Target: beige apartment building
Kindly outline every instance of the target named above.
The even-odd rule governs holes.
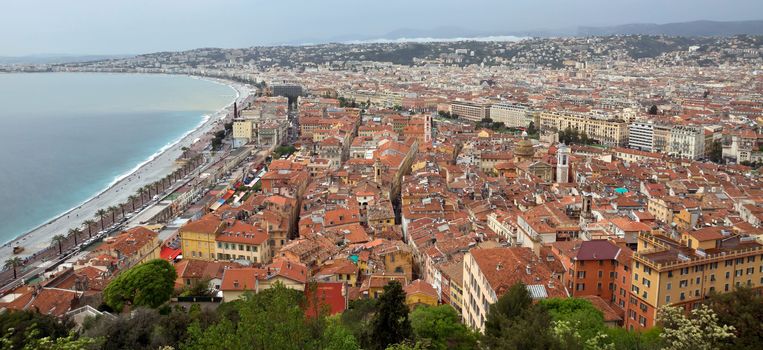
[[[569,297],[569,293],[562,282],[562,271],[554,271],[554,265],[544,259],[538,259],[531,249],[522,247],[472,249],[465,254],[463,263],[462,306],[462,318],[465,324],[473,329],[483,332],[490,305],[494,303],[516,283],[523,283],[534,300],[557,297]]]
[[[541,130],[548,130],[557,132],[569,128],[577,131],[581,133],[585,131],[589,138],[596,139],[604,145],[611,146],[626,146],[628,138],[628,125],[625,121],[614,118],[609,118],[587,114],[548,112],[544,112],[540,114],[540,126]]]
[[[257,138],[255,133],[256,127],[254,121],[251,119],[238,118],[234,119],[232,128],[233,146],[235,148],[242,146]]]
[[[710,294],[730,292],[740,286],[746,286],[756,289],[763,287],[763,246],[753,237],[734,233],[731,228],[717,227],[708,227],[703,229],[683,232],[679,241],[657,233],[640,233],[638,237],[638,251],[633,255],[632,266],[632,285],[624,323],[629,330],[645,329],[654,326],[658,309],[664,305],[680,306],[690,310]]]
[[[491,119],[495,122],[503,122],[506,127],[519,127],[523,128],[528,126],[531,120],[529,110],[527,106],[522,104],[501,103],[499,104],[494,104],[490,107],[489,114]]]
[[[455,114],[462,118],[466,120],[475,121],[480,121],[485,118],[490,116],[490,111],[491,105],[489,104],[471,101],[455,101],[450,104],[449,110],[451,114]]]

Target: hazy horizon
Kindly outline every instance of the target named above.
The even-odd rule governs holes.
[[[491,33],[556,29],[583,26],[605,26],[635,23],[666,23],[702,20],[735,21],[763,19],[763,2],[756,0],[735,0],[722,2],[706,0],[677,0],[667,3],[655,0],[623,1],[583,0],[579,1],[551,0],[509,2],[503,1],[476,0],[468,2],[447,0],[364,2],[341,0],[327,0],[318,2],[288,0],[277,2],[230,0],[207,1],[199,0],[171,0],[159,2],[144,0],[116,3],[91,0],[68,2],[49,0],[31,0],[5,4],[0,17],[0,31],[13,34],[0,37],[0,56],[61,55],[128,55],[162,51],[175,51],[206,47],[234,48],[287,43],[325,42],[342,38],[380,38],[388,33],[408,29],[425,31],[443,27],[460,27],[475,33]]]

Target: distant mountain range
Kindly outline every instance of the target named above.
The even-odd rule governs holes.
[[[612,26],[585,26],[565,28],[551,28],[531,30],[511,31],[476,31],[454,26],[441,27],[430,29],[421,29],[403,28],[380,35],[349,35],[337,36],[326,39],[311,39],[288,42],[283,44],[327,43],[329,42],[348,43],[405,42],[468,40],[483,40],[493,38],[503,38],[496,41],[514,37],[559,37],[582,36],[623,35],[657,35],[680,36],[730,36],[742,34],[757,35],[763,35],[763,20],[735,21],[718,21],[700,20],[696,21],[659,24],[647,23],[637,23]]]
[[[23,64],[46,64],[71,63],[93,61],[108,59],[114,59],[130,57],[134,55],[78,55],[56,54],[42,54],[38,55],[18,56],[15,57],[5,56],[0,56],[0,65]]]
[[[757,35],[763,35],[763,20],[737,21],[724,22],[720,21],[716,21],[700,20],[700,21],[660,24],[656,24],[638,23],[604,27],[579,27],[576,35],[581,36],[624,35],[640,34],[645,35],[692,36],[730,36],[742,34]]]

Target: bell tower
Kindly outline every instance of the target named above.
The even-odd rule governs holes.
[[[557,154],[556,177],[557,183],[569,183],[569,162],[570,150],[565,144],[560,144],[557,150]]]

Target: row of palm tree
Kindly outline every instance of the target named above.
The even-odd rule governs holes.
[[[97,225],[100,231],[106,227],[105,218],[110,217],[111,223],[116,222],[117,218],[123,218],[126,214],[126,207],[129,207],[131,212],[135,211],[137,202],[139,201],[138,207],[144,204],[156,195],[167,190],[175,182],[182,178],[202,164],[203,160],[202,155],[197,155],[192,158],[182,167],[158,181],[140,188],[136,195],[129,195],[127,203],[121,203],[116,206],[111,206],[105,209],[99,209],[96,213],[94,219],[88,219],[83,222],[89,238],[93,236],[93,227]],[[78,228],[74,228],[69,230],[67,235],[60,234],[56,235],[51,238],[51,245],[57,247],[59,255],[63,253],[63,246],[70,237],[73,238],[75,247],[79,244],[80,237],[84,231]],[[23,265],[23,260],[18,257],[11,257],[5,261],[5,268],[9,268],[13,270],[14,281],[17,277],[17,268]]]

